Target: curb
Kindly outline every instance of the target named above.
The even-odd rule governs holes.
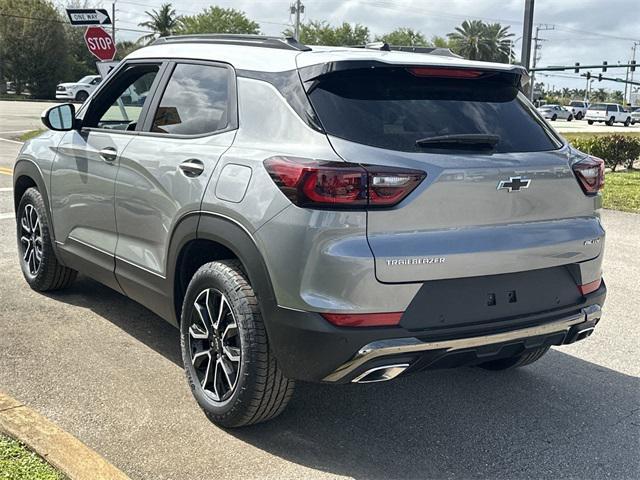
[[[126,475],[93,450],[79,440],[24,404],[0,391],[0,431],[24,444],[65,475],[71,480],[131,480]]]

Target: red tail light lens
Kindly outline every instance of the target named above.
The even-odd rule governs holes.
[[[417,77],[430,77],[451,78],[472,79],[480,77],[489,72],[486,72],[478,70],[454,68],[428,67],[415,67],[406,69],[412,74]]]
[[[601,277],[597,280],[586,284],[581,285],[577,285],[579,290],[582,295],[586,295],[595,291],[599,289],[602,281]]]
[[[361,327],[384,326],[393,326],[398,325],[403,314],[403,312],[395,312],[391,313],[354,314],[336,314],[326,313],[321,315],[333,325],[347,327]]]
[[[605,168],[604,161],[598,157],[590,156],[577,162],[572,165],[573,170],[580,185],[585,194],[590,195],[594,195],[605,186]]]
[[[265,168],[280,190],[297,206],[308,208],[353,209],[364,209],[368,207],[389,207],[397,204],[405,198],[422,180],[426,176],[425,172],[397,168],[360,165],[343,162],[332,162],[290,157],[272,157],[264,161]]]

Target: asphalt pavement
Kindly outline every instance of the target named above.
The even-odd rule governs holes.
[[[0,173],[0,389],[44,414],[135,479],[279,478],[480,478],[503,479],[528,478],[639,478],[640,474],[640,336],[637,325],[640,314],[640,261],[638,254],[640,215],[609,211],[602,211],[607,234],[605,277],[609,290],[604,317],[591,339],[570,346],[555,348],[538,363],[512,372],[494,373],[472,368],[422,373],[381,384],[336,386],[300,384],[286,412],[272,422],[236,431],[224,431],[209,422],[193,401],[181,367],[177,330],[144,308],[83,275],[68,291],[45,295],[31,291],[23,280],[18,263],[13,220],[1,216],[12,211],[10,176]],[[21,145],[0,140],[0,165],[9,165]],[[5,129],[3,106],[0,102],[0,131]]]

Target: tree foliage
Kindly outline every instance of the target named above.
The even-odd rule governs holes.
[[[52,98],[56,85],[66,66],[67,46],[65,31],[61,16],[50,0],[0,0],[0,57],[3,62],[3,74],[5,78],[14,81],[19,92],[26,86],[35,98]]]
[[[183,34],[222,33],[235,34],[260,34],[259,24],[249,19],[243,11],[238,10],[231,8],[223,8],[215,6],[211,6],[199,14],[182,17],[176,33]]]
[[[159,10],[145,11],[145,13],[150,19],[138,24],[139,26],[147,28],[153,32],[140,38],[138,41],[143,43],[151,41],[158,37],[170,36],[178,27],[180,23],[180,17],[176,15],[176,12],[170,3],[162,4]]]
[[[300,41],[305,44],[314,45],[347,46],[363,45],[369,42],[370,34],[368,27],[359,24],[351,25],[345,22],[340,25],[334,27],[327,22],[312,21],[300,26]],[[288,29],[284,33],[289,36],[293,35],[292,29]]]
[[[390,45],[399,46],[431,46],[424,36],[421,32],[405,27],[401,27],[381,36],[376,37],[376,41],[382,41]]]
[[[509,32],[509,27],[504,27],[498,23],[489,24],[478,20],[472,20],[470,21],[465,21],[452,32],[447,35],[453,43],[452,47],[454,52],[468,59],[473,60],[500,62],[508,62],[511,54],[511,39],[514,35]]]

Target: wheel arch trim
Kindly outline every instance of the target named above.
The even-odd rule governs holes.
[[[32,160],[20,156],[16,161],[13,172],[14,202],[14,210],[17,216],[17,210],[21,199],[17,197],[17,187],[21,178],[25,177],[29,178],[34,182],[42,197],[46,208],[50,227],[50,234],[52,241],[52,245],[56,246],[55,237],[55,231],[53,223],[53,218],[46,180],[44,175],[39,165]]]

